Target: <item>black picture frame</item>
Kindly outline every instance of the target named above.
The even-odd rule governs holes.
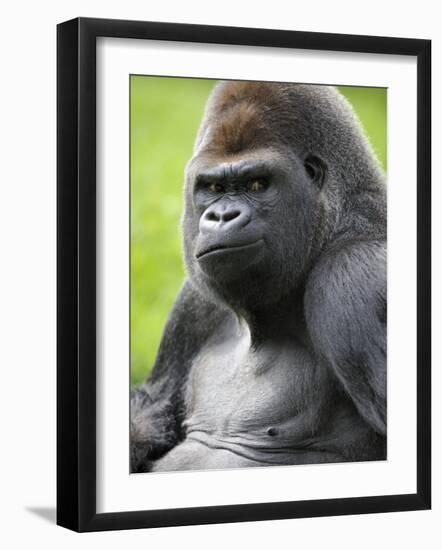
[[[76,531],[93,531],[183,525],[419,510],[429,509],[431,505],[431,330],[430,288],[431,206],[431,40],[348,35],[150,22],[79,18],[57,25],[57,58],[57,223],[58,227],[57,260],[57,524]],[[366,497],[234,505],[108,513],[96,513],[96,238],[96,37],[109,37],[237,45],[415,56],[417,61],[417,271],[417,493]]]

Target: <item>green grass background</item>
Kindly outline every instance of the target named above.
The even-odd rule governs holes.
[[[139,383],[146,377],[154,362],[164,325],[184,278],[184,270],[181,251],[180,219],[182,207],[184,167],[191,155],[196,134],[207,98],[216,81],[160,77],[132,76],[130,81],[131,105],[130,119],[131,123],[131,301],[131,379],[133,384]],[[349,99],[360,118],[382,164],[386,167],[387,147],[387,89],[340,87],[340,91]]]

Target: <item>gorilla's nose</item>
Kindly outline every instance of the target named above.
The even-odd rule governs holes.
[[[220,231],[232,231],[240,229],[249,223],[251,219],[250,209],[246,205],[242,205],[221,203],[210,206],[202,215],[200,221],[200,231],[204,233],[212,233]]]

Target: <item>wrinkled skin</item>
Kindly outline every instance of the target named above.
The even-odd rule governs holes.
[[[183,227],[184,253],[188,276],[170,316],[152,374],[145,384],[133,390],[131,401],[131,468],[133,472],[244,467],[385,459],[386,453],[386,196],[384,176],[354,114],[345,100],[332,87],[263,83],[229,82],[218,85],[211,96],[186,175]]]

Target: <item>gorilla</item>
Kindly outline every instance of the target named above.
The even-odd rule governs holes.
[[[131,472],[197,470],[386,459],[386,183],[384,174],[350,104],[333,86],[234,81],[218,83],[209,99],[195,145],[194,154],[186,169],[183,240],[187,277],[168,320],[153,370],[147,381],[131,391]]]

